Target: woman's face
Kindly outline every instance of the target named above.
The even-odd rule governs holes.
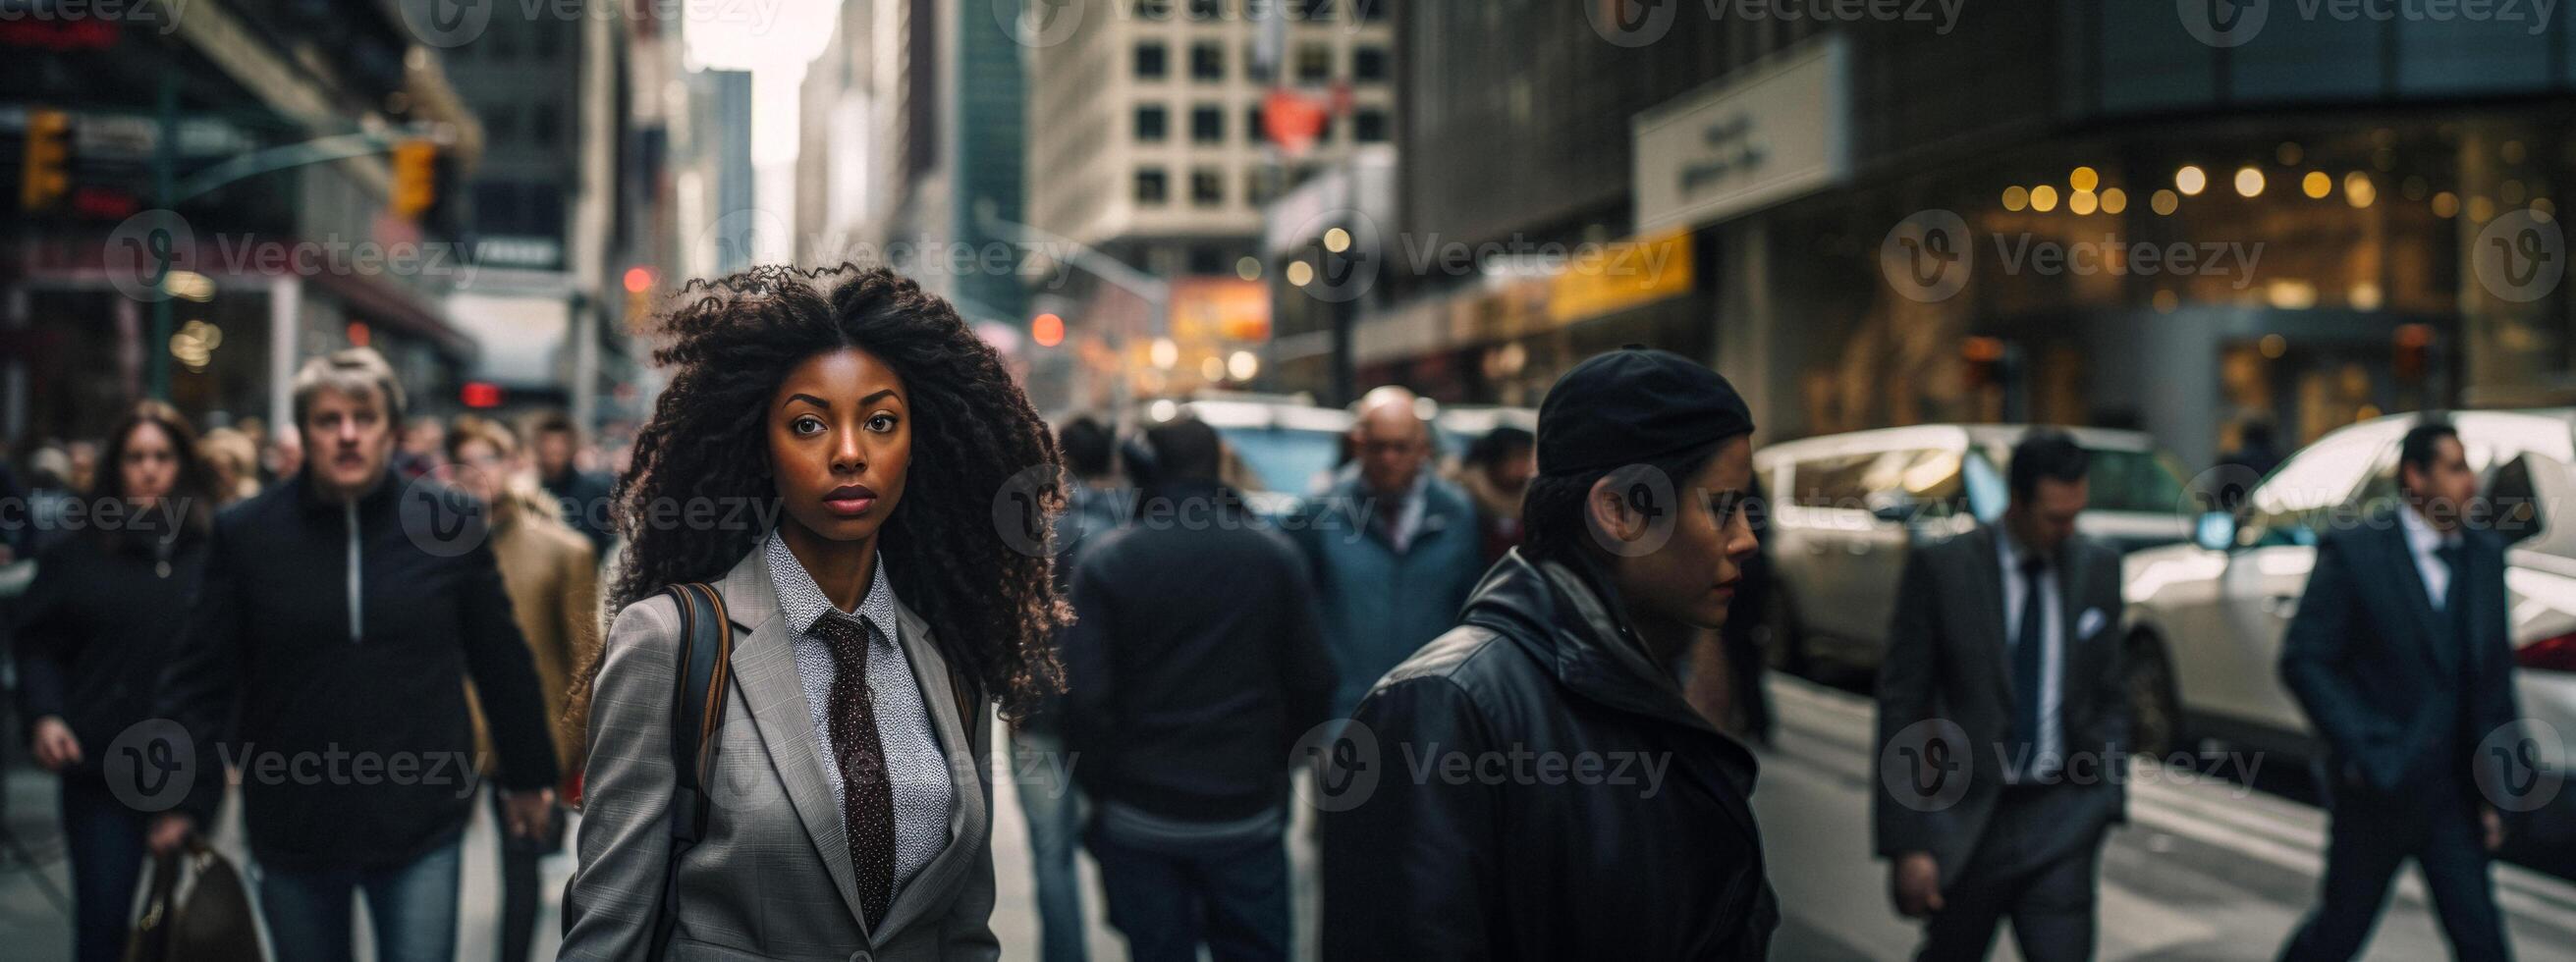
[[[901,501],[911,453],[911,412],[905,387],[899,376],[875,355],[855,347],[814,354],[790,370],[772,395],[765,420],[776,491],[790,520],[830,541],[871,540]]]
[[[169,434],[156,424],[144,421],[133,429],[123,449],[116,469],[128,498],[138,502],[153,502],[169,494],[175,486],[179,470],[178,452]]]

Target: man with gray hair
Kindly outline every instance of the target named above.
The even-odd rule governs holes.
[[[308,361],[294,382],[293,413],[306,461],[297,476],[225,511],[216,518],[203,583],[160,686],[157,715],[177,721],[181,732],[164,735],[172,765],[128,774],[131,799],[167,809],[149,835],[154,852],[170,852],[213,822],[228,765],[239,769],[250,851],[257,864],[260,905],[281,962],[350,957],[352,895],[365,894],[380,961],[453,959],[462,837],[479,781],[464,686],[471,681],[490,723],[508,832],[533,837],[545,828],[558,771],[539,683],[488,542],[483,505],[425,479],[405,485],[388,470],[405,395],[387,363],[373,351],[355,347]]]
[[[1357,416],[1348,438],[1354,469],[1305,506],[1293,528],[1310,562],[1322,609],[1324,637],[1335,658],[1337,677],[1333,717],[1346,717],[1379,678],[1425,643],[1449,629],[1485,567],[1474,507],[1463,493],[1427,469],[1436,449],[1419,398],[1404,387],[1384,386],[1366,393],[1354,408]]]

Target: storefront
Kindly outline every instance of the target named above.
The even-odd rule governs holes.
[[[1760,291],[1783,335],[1738,362],[1763,367],[1784,429],[1811,434],[1921,421],[2025,420],[2144,426],[2196,465],[2232,447],[2243,424],[2269,422],[2285,446],[2382,412],[2454,406],[2514,406],[2576,402],[2556,193],[2576,156],[2561,108],[2528,106],[2473,111],[2357,112],[2324,119],[2274,115],[2122,127],[2114,134],[2052,140],[1809,199],[1722,229],[1723,242],[1764,248],[1728,278]]]

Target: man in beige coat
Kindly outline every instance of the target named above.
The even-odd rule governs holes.
[[[583,719],[566,711],[566,701],[576,673],[596,657],[599,641],[597,574],[590,542],[554,516],[557,507],[526,479],[517,439],[500,423],[461,417],[445,437],[452,484],[485,506],[489,537],[515,619],[527,641],[540,682],[558,764],[569,782],[582,770]],[[537,838],[503,837],[500,962],[524,962],[528,958],[540,900],[540,859],[561,850],[565,819],[559,813]],[[479,760],[493,759],[478,705],[474,714]],[[559,798],[575,797],[568,783]]]

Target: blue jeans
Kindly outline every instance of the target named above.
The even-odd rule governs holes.
[[[1079,841],[1077,801],[1062,738],[1056,734],[1012,731],[1017,792],[1030,836],[1033,874],[1041,926],[1041,962],[1086,962],[1087,953],[1081,904],[1081,889],[1075,863],[1075,848]]]
[[[123,956],[146,856],[147,817],[128,808],[103,784],[91,777],[75,776],[63,779],[60,795],[60,812],[74,889],[75,929],[75,958],[81,962],[115,962]]]
[[[1290,934],[1289,873],[1284,840],[1275,835],[1251,844],[1217,851],[1178,851],[1143,848],[1122,844],[1109,833],[1093,830],[1088,844],[1102,872],[1109,922],[1127,938],[1133,962],[1195,962],[1202,942],[1216,962],[1280,962],[1288,957]]]
[[[375,934],[377,962],[450,962],[455,958],[461,861],[461,837],[452,837],[409,863],[401,865],[307,869],[260,868],[258,887],[262,911],[274,945],[277,962],[346,962],[353,958],[352,893],[363,892]]]

